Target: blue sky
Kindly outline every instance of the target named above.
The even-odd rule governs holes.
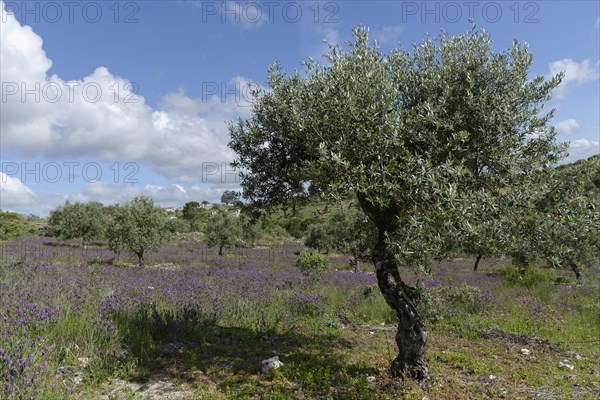
[[[323,39],[338,45],[351,38],[351,28],[364,23],[385,52],[397,46],[407,47],[443,29],[454,35],[470,29],[469,19],[490,32],[497,52],[506,49],[514,39],[528,42],[534,58],[531,74],[549,76],[563,70],[567,76],[549,104],[557,109],[554,121],[560,140],[572,142],[570,161],[600,153],[600,41],[600,7],[598,1],[446,2],[432,1],[288,1],[244,2],[198,1],[78,2],[2,1],[0,41],[0,78],[2,82],[0,147],[0,209],[44,215],[66,200],[79,201],[97,200],[107,204],[125,201],[138,193],[150,195],[163,206],[181,206],[188,201],[218,201],[223,190],[239,187],[234,173],[226,166],[233,156],[227,145],[226,121],[249,114],[247,83],[264,84],[267,66],[277,59],[288,72],[301,67],[300,62],[310,57],[319,58],[327,49]]]

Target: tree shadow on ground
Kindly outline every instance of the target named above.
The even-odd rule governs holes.
[[[254,391],[271,390],[269,381],[274,376],[262,373],[262,361],[277,355],[284,364],[284,380],[297,382],[305,393],[319,394],[352,391],[360,381],[360,386],[366,385],[366,376],[377,375],[381,372],[369,365],[350,362],[342,355],[351,352],[355,344],[342,337],[342,332],[331,330],[322,333],[309,328],[303,332],[297,331],[258,333],[251,328],[221,326],[205,321],[180,321],[159,327],[152,316],[139,314],[132,317],[120,316],[118,325],[127,329],[125,345],[128,349],[128,357],[133,358],[140,368],[133,380],[144,384],[158,375],[190,383],[211,380],[210,384],[225,391],[229,390],[231,385],[239,387],[252,386]]]

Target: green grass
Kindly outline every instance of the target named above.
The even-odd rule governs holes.
[[[146,308],[113,315],[114,329],[105,331],[90,328],[95,315],[93,306],[76,313],[68,312],[70,303],[62,305],[56,323],[38,333],[41,338],[26,351],[45,349],[47,368],[53,370],[64,364],[87,370],[83,383],[71,395],[71,387],[58,378],[50,377],[39,390],[38,399],[55,399],[58,392],[65,398],[93,399],[107,393],[117,399],[136,398],[159,398],[147,394],[154,383],[166,380],[172,384],[169,391],[181,390],[191,399],[421,399],[496,398],[519,399],[551,398],[562,399],[593,399],[600,389],[600,275],[587,275],[582,285],[555,285],[556,278],[565,278],[564,271],[547,270],[550,279],[527,288],[519,285],[496,285],[492,291],[494,298],[491,303],[479,302],[476,290],[458,285],[446,290],[435,290],[428,293],[431,303],[424,304],[432,314],[429,320],[430,342],[427,356],[432,378],[423,385],[390,378],[385,371],[396,352],[393,328],[395,317],[374,285],[352,300],[344,291],[314,282],[311,291],[326,294],[325,306],[318,310],[290,311],[284,306],[296,288],[281,290],[268,308],[240,300],[235,313],[215,321],[191,318],[185,322],[169,320],[169,310],[162,304],[155,304],[156,316]],[[285,366],[264,376],[260,369],[261,361],[278,354]],[[34,286],[39,278],[32,271],[18,277],[0,269],[1,280],[23,279]],[[168,343],[182,343],[182,349],[169,354],[162,350]],[[572,371],[559,368],[559,362],[566,359],[576,368]],[[100,299],[108,297],[111,293],[105,287],[93,295]],[[521,355],[521,348],[532,350],[530,355]],[[368,326],[382,326],[383,330],[370,330]],[[482,267],[478,274],[493,272]],[[486,332],[496,332],[496,336],[486,336]],[[472,266],[464,264],[464,273]],[[123,381],[138,386],[124,386]],[[449,301],[442,304],[440,297]]]

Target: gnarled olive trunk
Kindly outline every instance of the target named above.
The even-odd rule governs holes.
[[[478,266],[481,259],[483,255],[481,254],[483,253],[478,253],[473,269],[475,271],[479,270],[478,269]]]
[[[144,254],[144,250],[140,250],[142,251],[136,251],[135,254],[137,255],[138,259],[138,263],[140,267],[144,267],[145,265]]]
[[[575,274],[577,280],[581,279],[581,274],[579,269],[577,265],[573,262],[572,263],[571,261],[570,266],[572,270]]]
[[[405,284],[400,277],[398,265],[392,251],[381,234],[373,254],[373,261],[375,265],[379,287],[387,303],[396,313],[399,321],[396,336],[396,341],[399,351],[398,355],[393,361],[390,368],[392,376],[401,377],[408,376],[418,380],[423,380],[428,377],[428,369],[425,357],[428,335],[425,325],[415,306],[417,294],[415,289]]]
[[[350,265],[353,267],[354,273],[358,273],[360,270],[360,260],[358,256],[353,256],[350,260]]]

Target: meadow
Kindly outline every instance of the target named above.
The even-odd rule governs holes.
[[[389,377],[386,370],[395,355],[395,316],[382,299],[371,264],[362,265],[363,272],[352,273],[347,256],[328,254],[328,270],[320,276],[304,276],[295,265],[302,244],[292,243],[271,248],[231,249],[219,258],[215,249],[195,241],[172,242],[146,257],[146,267],[136,266],[136,258],[124,252],[116,256],[99,243],[83,248],[77,241],[60,241],[52,238],[30,237],[2,244],[0,267],[0,399],[463,399],[596,399],[600,391],[600,268],[585,268],[583,280],[576,281],[571,271],[541,268],[530,281],[508,281],[507,260],[482,260],[478,271],[472,271],[472,258],[432,264],[432,273],[428,276],[403,267],[402,274],[421,291],[420,308],[430,327],[428,358],[432,377],[422,385]],[[261,361],[277,355],[284,365],[263,374]]]

